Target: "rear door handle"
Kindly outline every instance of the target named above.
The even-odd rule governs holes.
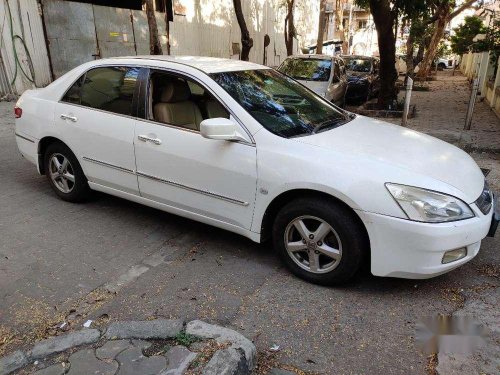
[[[73,122],[76,122],[77,121],[77,117],[63,114],[62,115],[61,113],[60,118],[65,120],[69,120]]]
[[[157,145],[161,145],[162,141],[161,140],[157,138],[153,138],[145,135],[138,135],[138,139],[144,142],[149,142],[153,143]]]

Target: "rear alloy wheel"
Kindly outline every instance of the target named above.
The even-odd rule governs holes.
[[[67,194],[71,192],[75,185],[75,180],[74,171],[72,166],[68,159],[64,155],[56,153],[51,156],[49,163],[49,168],[48,172],[53,183],[56,188],[63,193]]]
[[[365,230],[357,217],[348,207],[327,198],[303,198],[292,201],[282,208],[275,220],[273,228],[273,244],[284,262],[294,274],[310,282],[325,285],[331,285],[343,283],[353,277],[360,267],[364,256],[369,250],[369,244]]]
[[[71,202],[80,202],[84,200],[88,197],[90,190],[85,176],[77,159],[68,147],[61,143],[53,143],[47,147],[44,157],[44,167],[45,173],[54,192],[62,199]]]

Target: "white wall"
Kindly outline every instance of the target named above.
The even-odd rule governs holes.
[[[239,43],[241,49],[241,35],[235,14],[232,0],[221,0],[217,1],[205,0],[182,0],[182,4],[186,10],[186,16],[174,15],[174,21],[171,25],[171,53],[175,55],[199,55],[232,58],[232,43]],[[248,0],[242,2],[243,10],[247,26],[254,43],[250,53],[250,61],[263,64],[264,42],[264,35],[269,35],[271,41],[267,49],[267,64],[272,66],[277,65],[286,57],[286,49],[284,41],[284,21],[286,14],[285,2],[281,0]],[[294,42],[294,50],[297,54],[301,47],[315,43],[319,13],[319,1],[296,0],[295,17],[295,26],[299,35]]]
[[[50,65],[44,35],[41,13],[37,0],[9,0],[12,17],[8,13],[5,0],[0,0],[0,25],[1,29],[0,42],[0,94],[11,93],[20,94],[26,89],[46,86],[51,80]],[[176,55],[192,55],[237,58],[232,52],[233,43],[241,44],[240,30],[236,18],[232,0],[178,0],[185,8],[185,15],[175,15],[171,28],[171,54]],[[264,36],[268,34],[271,42],[267,49],[267,66],[278,66],[286,57],[286,49],[284,41],[284,21],[286,14],[285,0],[243,0],[242,4],[246,22],[254,44],[250,52],[250,60],[262,64],[264,51]],[[294,42],[294,53],[300,53],[300,48],[316,42],[319,11],[319,0],[296,0],[295,15],[295,24],[298,35]],[[16,41],[16,53],[13,48],[10,25],[11,17],[14,32],[25,40],[31,59],[29,59],[20,41]],[[34,72],[35,84],[31,83],[21,72],[21,68],[32,78],[31,65]],[[160,36],[166,41],[165,24],[159,24]],[[62,56],[52,56],[53,61]],[[162,20],[163,16],[159,14],[158,20]],[[12,85],[9,83],[16,77]]]
[[[0,94],[12,93],[17,94],[21,93],[25,90],[36,86],[41,88],[51,82],[49,63],[46,47],[44,39],[43,28],[38,5],[36,0],[0,0],[0,26],[1,30],[0,35],[0,55],[1,59],[0,66],[1,73],[6,79],[0,81]],[[22,42],[17,37],[15,40],[15,52],[14,49],[11,30],[16,35],[20,36],[25,42],[31,59],[29,59]],[[22,72],[21,69],[25,72],[28,77],[33,78],[32,68],[34,72],[34,84],[30,82]],[[10,15],[7,6],[7,1],[10,6]]]

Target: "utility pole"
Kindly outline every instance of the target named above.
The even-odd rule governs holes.
[[[350,5],[349,15],[348,34],[348,39],[347,43],[348,47],[347,50],[348,54],[350,54],[351,42],[352,21],[352,17],[354,2],[351,0]]]
[[[466,116],[466,120],[464,128],[464,130],[470,130],[471,128],[472,118],[476,100],[479,88],[479,84],[480,80],[479,78],[480,62],[479,64],[478,62],[477,67],[478,76],[475,77],[473,81],[472,89]]]

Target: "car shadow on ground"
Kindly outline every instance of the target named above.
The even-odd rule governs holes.
[[[261,261],[265,259],[277,267],[276,271],[282,274],[291,274],[281,262],[270,241],[259,244],[237,234],[215,227],[153,208],[129,201],[100,192],[93,192],[87,204],[109,209],[118,209],[125,215],[136,215],[145,216],[162,223],[166,222],[182,228],[189,228],[190,232],[201,238],[208,233],[212,241],[220,244],[217,250],[224,249],[238,248],[238,257],[246,259],[256,257]],[[352,280],[345,284],[332,286],[317,286],[318,288],[337,289],[347,291],[351,290],[358,292],[362,291],[372,293],[407,293],[409,288],[414,288],[417,283],[421,287],[431,284],[435,285],[447,280],[447,274],[430,279],[421,279],[417,280],[387,277],[379,277],[372,275],[369,269],[369,264],[365,264]],[[294,277],[297,281],[307,283],[307,282]]]

